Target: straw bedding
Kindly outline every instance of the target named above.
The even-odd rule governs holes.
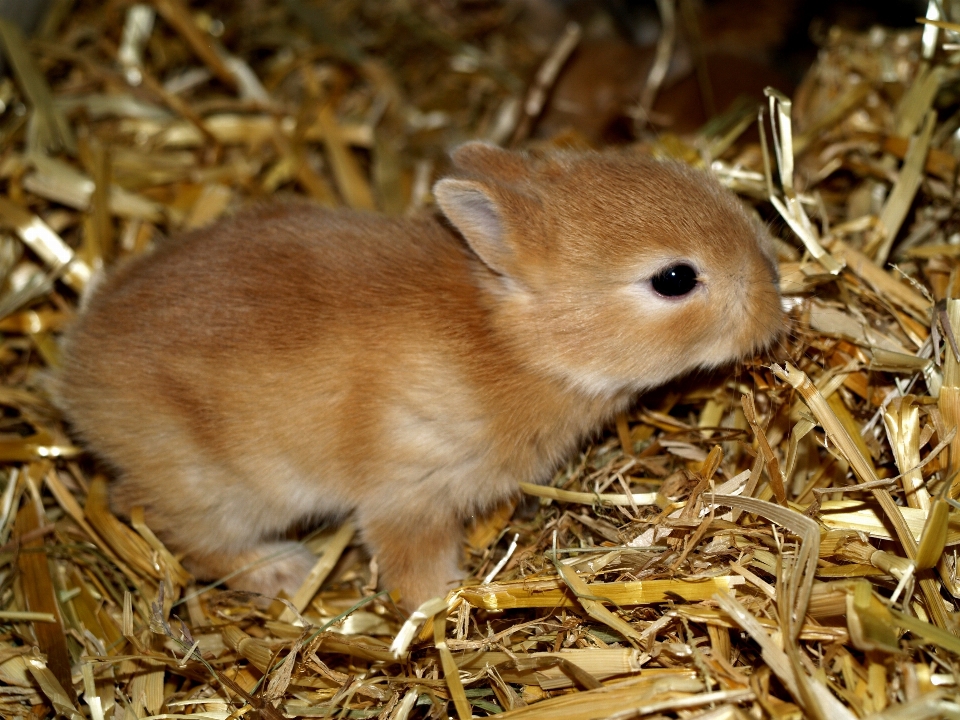
[[[636,150],[704,165],[754,205],[775,231],[791,332],[777,352],[731,372],[689,379],[649,395],[541,487],[524,485],[522,499],[470,528],[464,586],[405,619],[376,587],[377,564],[355,544],[351,525],[322,529],[305,538],[319,562],[295,598],[263,599],[197,585],[137,515],[121,520],[109,511],[105,474],[74,444],[43,390],[42,373],[58,364],[57,336],[76,313],[80,294],[101,269],[181,229],[201,226],[257,197],[301,193],[319,202],[402,214],[430,207],[429,189],[453,144],[478,137],[513,146],[584,146],[590,138],[575,128],[543,136],[536,123],[584,28],[536,25],[517,4],[335,1],[101,3],[63,0],[31,40],[0,22],[11,78],[0,81],[0,423],[0,715],[7,717],[368,717],[691,718],[960,717],[958,584],[960,417],[960,225],[957,221],[957,29],[948,23],[903,31],[833,32],[791,97],[772,89],[763,103],[736,103],[692,135],[655,127],[656,71],[624,113]],[[661,40],[664,58],[678,46]]]

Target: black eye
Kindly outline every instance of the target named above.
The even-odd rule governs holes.
[[[676,297],[685,295],[692,291],[697,285],[697,271],[687,264],[679,264],[665,269],[661,271],[651,279],[651,284],[654,290],[662,296],[671,297]]]

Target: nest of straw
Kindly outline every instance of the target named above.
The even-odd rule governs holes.
[[[58,362],[57,338],[94,273],[176,231],[209,223],[253,197],[295,191],[323,203],[404,213],[424,208],[449,146],[471,137],[524,146],[581,31],[575,25],[535,38],[515,4],[288,0],[230,6],[162,0],[142,5],[61,0],[32,40],[0,21],[0,40],[13,73],[0,82],[0,423],[0,714],[6,717],[298,717],[391,718],[504,715],[513,718],[958,718],[958,576],[960,465],[960,229],[957,212],[957,26],[937,21],[907,32],[833,33],[791,99],[772,89],[763,105],[738,104],[692,135],[646,132],[657,72],[632,110],[638,147],[708,167],[773,222],[793,331],[775,364],[759,360],[735,373],[679,383],[646,397],[543,487],[523,485],[523,499],[470,528],[464,587],[405,619],[376,587],[376,562],[354,545],[351,526],[322,529],[306,539],[319,561],[297,596],[267,602],[195,583],[137,515],[122,521],[109,512],[107,481],[67,433],[42,390],[41,375]],[[541,144],[585,144],[574,131]]]

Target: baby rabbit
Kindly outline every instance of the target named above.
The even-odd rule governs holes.
[[[735,197],[708,175],[680,164],[624,154],[564,154],[536,157],[475,142],[453,152],[458,174],[435,183],[434,196],[447,220],[392,218],[296,203],[264,205],[158,245],[154,252],[122,265],[98,288],[63,342],[63,366],[54,386],[58,403],[86,445],[113,469],[112,504],[120,514],[143,505],[148,524],[198,578],[215,579],[240,571],[228,584],[271,595],[296,589],[315,559],[301,545],[279,539],[293,524],[352,514],[368,549],[378,557],[384,587],[398,590],[407,609],[447,590],[458,578],[463,522],[517,493],[517,481],[546,482],[561,462],[641,392],[690,371],[739,360],[770,345],[783,324],[776,269],[767,237]]]

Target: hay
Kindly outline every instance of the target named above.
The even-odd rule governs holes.
[[[499,714],[517,718],[959,717],[960,622],[956,548],[960,543],[960,383],[957,196],[956,27],[933,10],[924,31],[834,33],[792,98],[771,89],[756,142],[743,135],[760,106],[736,105],[691,137],[651,131],[644,120],[659,118],[654,101],[687,4],[660,3],[671,19],[648,85],[632,110],[643,150],[709,167],[773,222],[793,331],[772,364],[759,359],[732,374],[692,379],[649,395],[543,487],[523,485],[525,499],[470,528],[465,586],[405,619],[376,587],[376,564],[353,545],[353,527],[329,528],[306,539],[319,563],[297,596],[268,602],[195,583],[137,515],[123,522],[108,510],[106,480],[72,442],[41,388],[42,372],[57,365],[57,338],[96,272],[176,231],[209,223],[251,198],[294,191],[326,203],[404,214],[425,207],[450,145],[477,136],[501,143],[579,146],[588,142],[574,130],[551,138],[532,139],[550,90],[583,32],[577,25],[538,34],[516,5],[294,0],[242,3],[242,10],[165,0],[146,5],[60,0],[33,41],[0,21],[0,38],[15,79],[1,82],[0,334],[0,714],[6,717],[132,718],[435,717]]]

